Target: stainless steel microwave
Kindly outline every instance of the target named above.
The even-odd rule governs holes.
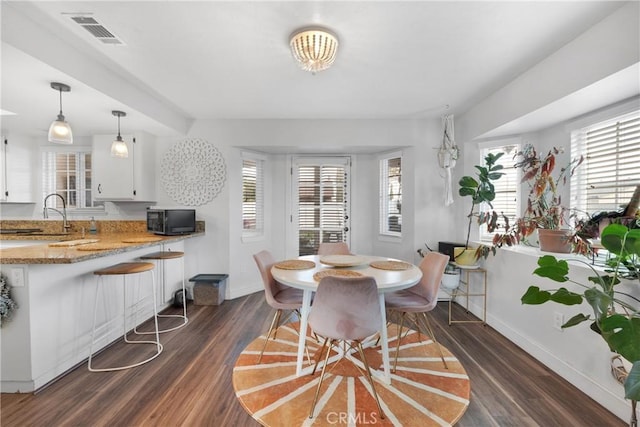
[[[195,232],[196,226],[195,209],[147,209],[147,231],[162,235],[175,235],[186,234]]]

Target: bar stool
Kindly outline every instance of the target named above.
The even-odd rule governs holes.
[[[169,332],[180,328],[186,325],[188,322],[186,311],[186,293],[184,275],[184,252],[176,251],[159,251],[139,257],[143,260],[148,260],[163,261],[163,283],[165,276],[165,260],[181,258],[181,266],[182,288],[183,296],[182,300],[183,306],[183,315],[164,315],[158,314],[157,317],[162,318],[182,318],[183,320],[179,325],[165,329],[160,329],[159,333]],[[155,332],[141,332],[134,328],[134,331],[139,334],[151,334]]]
[[[88,364],[89,371],[94,372],[103,372],[129,369],[146,363],[156,358],[164,350],[159,338],[158,324],[157,321],[155,279],[153,272],[154,264],[147,262],[130,262],[117,264],[103,269],[94,271],[94,275],[98,276],[94,305],[94,316]],[[156,351],[153,355],[142,361],[128,365],[105,368],[92,368],[93,347],[95,340],[99,288],[104,286],[104,276],[117,276],[122,276],[123,280],[123,319],[124,341],[130,344],[152,344],[156,346]],[[127,339],[126,314],[126,295],[127,275],[149,272],[151,276],[151,285],[154,303],[153,305],[155,329],[154,333],[156,337],[155,341],[131,341]]]

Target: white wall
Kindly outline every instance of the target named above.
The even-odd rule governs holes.
[[[326,154],[333,153],[350,154],[353,160],[352,175],[352,247],[355,252],[393,256],[411,261],[416,260],[415,250],[425,242],[437,247],[437,240],[450,240],[449,232],[454,229],[448,215],[454,208],[443,208],[443,182],[439,175],[434,149],[440,143],[440,120],[283,120],[275,121],[253,120],[197,121],[188,136],[205,139],[219,150],[225,158],[227,169],[227,181],[222,191],[212,202],[196,207],[198,219],[206,222],[206,236],[190,243],[187,249],[191,255],[186,266],[188,275],[200,273],[228,273],[230,277],[227,297],[234,298],[263,288],[252,255],[262,249],[270,250],[277,259],[286,256],[284,239],[289,211],[287,179],[289,172],[288,156],[282,153]],[[403,239],[399,242],[387,242],[378,240],[377,214],[378,210],[378,165],[375,153],[399,149],[404,150],[403,165]],[[266,153],[266,230],[264,240],[243,242],[241,236],[241,150],[253,150]],[[156,153],[158,165],[166,150],[181,139],[159,139]],[[174,203],[159,184],[157,191],[158,205],[171,207]]]
[[[566,321],[577,313],[592,314],[592,310],[587,303],[571,307],[551,303],[535,306],[521,304],[520,299],[530,285],[536,285],[543,289],[556,289],[560,286],[554,282],[531,275],[536,266],[539,253],[536,248],[521,248],[516,250],[510,249],[500,250],[495,258],[486,263],[488,277],[487,323],[527,352],[622,419],[627,420],[630,414],[630,403],[624,400],[624,387],[616,382],[610,372],[611,353],[603,339],[590,330],[588,322],[562,331],[556,329],[553,325],[555,313],[560,313]],[[587,283],[586,277],[595,274],[585,266],[575,266],[571,265],[571,278],[582,283]],[[640,296],[636,285],[622,284],[620,290]],[[575,292],[583,292],[579,286],[567,282],[562,285]],[[472,310],[476,315],[480,313],[479,301],[471,301]],[[526,381],[526,372],[522,379]]]
[[[638,32],[640,17],[640,2],[629,2],[628,3],[575,39],[476,105],[462,116],[460,122],[460,141],[469,141],[485,133],[548,105],[631,66],[640,62],[640,38]]]

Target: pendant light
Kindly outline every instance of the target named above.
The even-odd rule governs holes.
[[[112,113],[113,115],[118,117],[118,134],[116,138],[113,142],[111,148],[111,156],[115,157],[126,158],[128,157],[128,150],[126,142],[122,138],[120,132],[120,117],[125,117],[126,113],[121,111],[113,110]]]
[[[59,91],[60,97],[60,111],[56,119],[51,124],[48,133],[48,141],[53,143],[62,144],[66,144],[68,145],[73,143],[73,138],[72,131],[69,125],[65,120],[62,110],[62,92],[70,92],[70,86],[62,83],[54,82],[49,83],[53,89]]]

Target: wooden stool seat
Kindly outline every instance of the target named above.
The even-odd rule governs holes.
[[[94,303],[94,314],[90,348],[89,347],[88,369],[92,372],[105,372],[129,369],[147,363],[159,356],[163,352],[163,347],[159,339],[159,332],[157,318],[155,277],[153,271],[156,264],[149,262],[125,262],[94,271],[94,273],[97,277],[96,289]],[[155,351],[152,355],[141,361],[122,366],[116,366],[100,368],[93,367],[93,347],[96,342],[96,330],[106,328],[97,326],[97,319],[99,295],[99,290],[102,290],[104,305],[108,301],[104,281],[109,279],[105,276],[122,276],[122,298],[123,304],[122,316],[123,337],[126,344],[147,344],[155,346]],[[146,272],[150,274],[151,295],[153,299],[153,317],[155,328],[150,334],[155,335],[155,340],[128,340],[127,317],[127,307],[126,298],[127,276]],[[132,307],[134,315],[134,334],[136,331],[139,300]],[[109,331],[107,330],[104,336],[109,336]],[[106,323],[108,324],[116,319],[112,319]],[[138,280],[138,288],[140,288],[140,284]],[[108,288],[113,292],[112,288]]]
[[[147,262],[132,262],[128,263],[122,263],[118,264],[102,269],[94,271],[94,275],[120,275],[141,273],[147,271],[154,269],[154,264]]]
[[[144,260],[156,260],[173,259],[180,258],[184,256],[184,252],[176,251],[160,251],[156,252],[139,257]]]

